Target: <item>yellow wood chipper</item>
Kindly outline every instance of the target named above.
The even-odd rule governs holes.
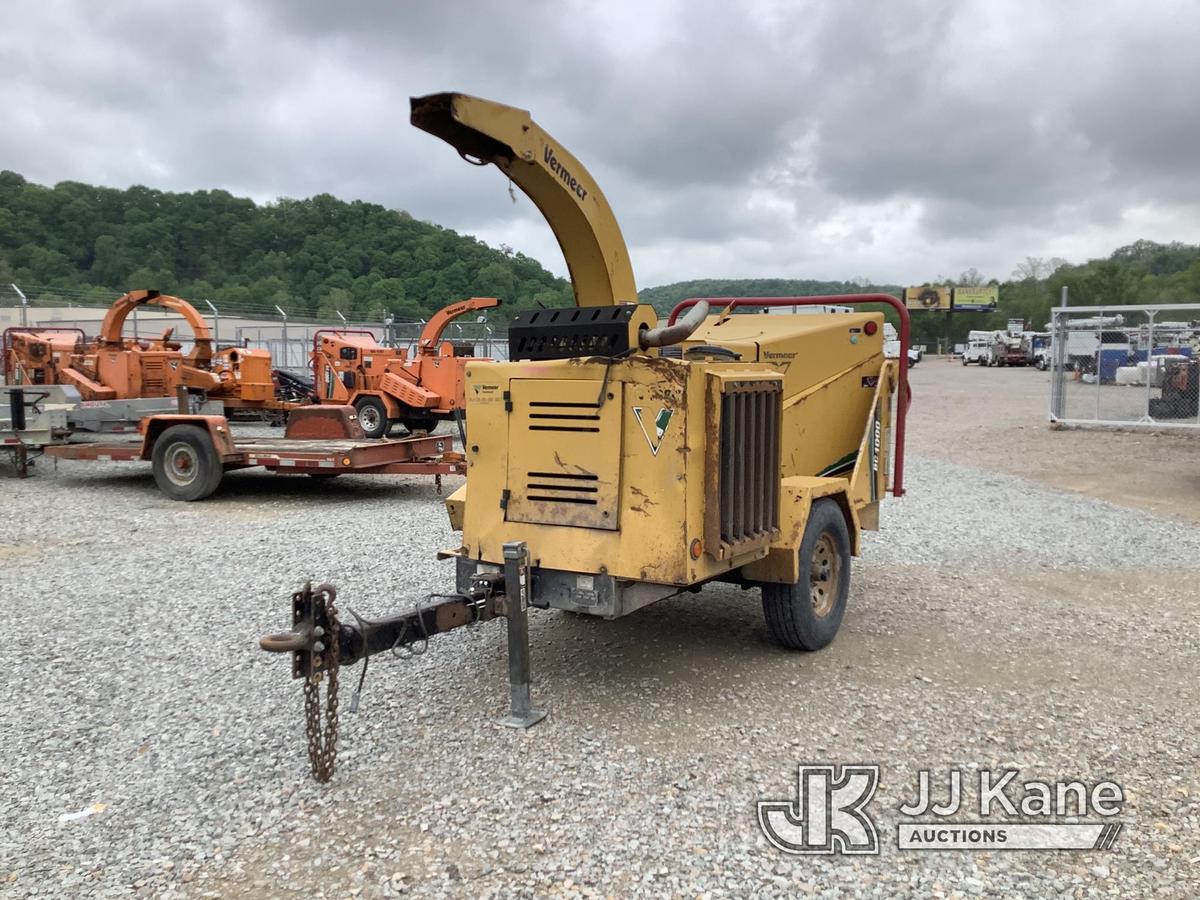
[[[568,265],[578,306],[519,313],[509,331],[510,360],[466,367],[467,481],[446,503],[461,544],[440,554],[455,564],[455,586],[380,621],[338,621],[333,586],[306,587],[293,596],[293,628],[262,640],[263,649],[292,653],[293,677],[305,679],[311,765],[319,781],[332,774],[336,735],[336,679],[338,667],[424,641],[436,633],[500,616],[507,619],[511,710],[505,724],[526,728],[544,716],[531,705],[527,610],[531,606],[615,618],[716,580],[760,588],[768,632],[783,647],[813,651],[832,641],[845,614],[852,555],[859,553],[862,530],[878,528],[880,502],[888,488],[902,495],[904,416],[907,404],[908,313],[891,295],[784,299],[728,298],[686,301],[662,324],[651,306],[638,304],[630,259],[616,219],[598,186],[581,163],[519,109],[460,94],[437,94],[412,100],[411,123],[449,143],[468,161],[495,165],[536,203],[556,235]],[[898,361],[884,358],[883,312],[781,312],[777,307],[829,304],[890,304],[899,311],[902,348]],[[323,679],[330,688],[322,727],[318,685]],[[895,466],[888,473],[895,421]]]

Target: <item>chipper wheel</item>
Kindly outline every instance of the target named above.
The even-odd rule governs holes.
[[[382,400],[373,396],[368,396],[360,399],[355,405],[359,422],[367,438],[374,439],[385,437],[390,426],[386,408]]]
[[[813,504],[799,552],[799,581],[792,585],[764,583],[761,590],[765,617],[769,633],[774,640],[787,648],[814,651],[822,648],[834,639],[843,618],[848,594],[851,558],[849,533],[841,510],[835,500],[823,499]]]
[[[208,431],[195,425],[179,424],[166,429],[155,442],[152,453],[152,468],[155,480],[162,493],[170,499],[181,501],[193,501],[206,498],[216,490],[223,476],[224,469]]]

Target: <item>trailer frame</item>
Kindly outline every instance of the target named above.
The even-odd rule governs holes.
[[[54,458],[79,461],[124,462],[150,461],[159,489],[171,499],[189,501],[204,499],[215,491],[225,472],[260,467],[277,474],[334,477],[344,474],[393,475],[435,475],[439,482],[442,475],[466,474],[464,455],[453,450],[453,435],[428,435],[390,440],[370,440],[363,437],[352,407],[319,407],[290,424],[283,438],[235,438],[224,415],[164,414],[150,416],[140,422],[141,440],[131,441],[104,441],[47,445],[43,453]]]

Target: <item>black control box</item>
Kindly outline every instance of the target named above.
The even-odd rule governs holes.
[[[599,356],[612,357],[630,350],[637,334],[631,335],[631,322],[639,307],[630,304],[598,307],[572,307],[533,310],[520,312],[509,329],[510,360],[545,360]]]

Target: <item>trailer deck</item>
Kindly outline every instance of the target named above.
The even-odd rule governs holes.
[[[279,474],[305,474],[331,478],[342,474],[399,475],[433,475],[466,474],[465,456],[453,449],[452,435],[420,435],[391,440],[371,440],[363,437],[352,408],[307,408],[289,424],[288,434],[278,438],[238,438],[231,433],[226,419],[220,416],[158,415],[144,420],[141,438],[48,445],[43,452],[53,458],[82,461],[151,461],[156,481],[165,495],[178,500],[202,500],[216,489],[224,472],[258,466]]]
[[[315,470],[362,474],[465,474],[465,463],[460,454],[448,450],[452,443],[450,434],[385,440],[299,440],[286,438],[245,440],[233,439],[237,454],[222,454],[225,469],[260,467],[301,472]],[[147,459],[143,452],[143,441],[131,440],[59,444],[45,447],[45,455],[61,459],[108,461],[141,461]]]

